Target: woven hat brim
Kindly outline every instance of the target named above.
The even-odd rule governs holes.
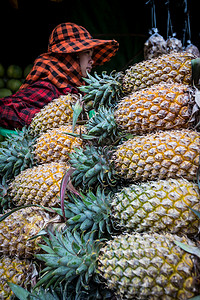
[[[107,40],[91,39],[77,40],[76,38],[76,40],[68,42],[65,41],[61,41],[58,43],[51,45],[48,50],[49,52],[58,53],[76,53],[82,51],[88,50],[92,48],[94,49],[93,56],[92,58],[94,62],[93,66],[94,65],[101,65],[110,60],[116,53],[119,47],[119,43],[115,40]]]

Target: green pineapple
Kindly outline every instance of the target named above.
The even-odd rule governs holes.
[[[73,196],[72,201],[65,203],[65,215],[67,219],[67,224],[71,230],[75,228],[84,231],[96,231],[99,238],[106,236],[108,232],[110,235],[117,230],[133,232],[133,231],[142,232],[169,232],[175,234],[186,234],[194,237],[198,232],[199,222],[198,218],[193,212],[194,209],[200,211],[200,206],[199,202],[200,196],[197,184],[183,179],[170,179],[166,180],[151,181],[138,184],[133,184],[127,187],[124,187],[119,191],[115,193],[106,193],[98,187],[96,194],[90,191],[85,195],[81,194],[81,199]]]
[[[167,234],[146,233],[142,234],[137,233],[127,234],[116,236],[111,240],[106,242],[101,240],[93,240],[93,236],[88,234],[80,236],[76,231],[72,234],[68,229],[63,233],[51,234],[49,239],[45,239],[46,245],[40,245],[46,253],[35,256],[45,263],[46,267],[43,271],[43,275],[40,280],[36,285],[36,287],[43,285],[47,287],[51,284],[58,285],[60,281],[68,283],[77,278],[76,291],[80,291],[83,286],[89,288],[89,283],[95,278],[100,280],[104,280],[108,288],[114,291],[116,295],[123,299],[132,299],[137,298],[144,299],[181,299],[185,300],[196,295],[200,291],[195,279],[195,260],[193,255],[187,253],[174,243],[177,241],[194,246],[194,243],[185,237],[179,237],[175,235]]]

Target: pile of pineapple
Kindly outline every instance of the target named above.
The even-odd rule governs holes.
[[[187,299],[199,294],[197,256],[191,253],[198,253],[197,243],[199,223],[200,200],[197,176],[199,165],[200,144],[198,90],[192,85],[192,67],[196,62],[192,54],[183,52],[168,54],[136,64],[127,69],[124,74],[117,73],[88,76],[86,83],[81,89],[85,96],[75,95],[66,95],[56,99],[42,109],[33,119],[31,125],[1,143],[0,154],[0,167],[2,179],[1,192],[1,203],[2,215],[0,225],[0,295],[2,299],[10,299],[13,290],[16,296],[22,295],[22,287],[26,288],[25,296],[37,295],[38,299],[44,299],[44,293],[58,299]]]

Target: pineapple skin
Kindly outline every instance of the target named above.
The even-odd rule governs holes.
[[[3,255],[8,255],[9,257],[30,258],[36,253],[40,252],[41,248],[38,245],[39,242],[41,242],[41,238],[34,239],[32,240],[28,240],[33,236],[38,234],[40,230],[44,228],[49,221],[51,216],[43,210],[39,208],[33,207],[29,207],[27,208],[23,208],[10,214],[7,218],[0,222],[0,253]]]
[[[13,294],[7,283],[7,281],[22,286],[27,282],[32,272],[32,263],[27,260],[20,260],[20,259],[16,257],[14,258],[10,258],[6,256],[2,256],[0,259],[0,299],[7,300],[11,299],[11,297]]]
[[[69,167],[63,163],[52,162],[48,163],[33,167],[33,168],[22,171],[11,183],[9,187],[9,195],[13,203],[17,206],[27,205],[32,204],[37,204],[45,206],[52,207],[58,206],[60,200],[59,199],[60,185],[63,177],[65,173]]]
[[[178,130],[162,131],[144,136],[138,136],[125,142],[121,145],[118,146],[118,148],[113,155],[112,161],[115,163],[115,167],[118,175],[126,180],[133,181],[142,181],[172,178],[183,178],[189,180],[196,180],[196,176],[199,164],[199,158],[200,150],[199,146],[200,142],[200,133],[192,130],[184,129],[182,130]]]
[[[185,234],[193,236],[198,233],[199,222],[198,217],[189,209],[191,208],[200,211],[200,197],[198,188],[198,184],[182,179],[170,179],[146,182],[138,184],[133,184],[124,188],[113,196],[111,203],[112,210],[111,215],[116,225],[120,229],[124,229],[129,231],[146,232],[165,232],[182,235]]]
[[[125,74],[123,78],[123,89],[124,93],[128,93],[149,87],[155,84],[162,82],[173,82],[186,84],[188,85],[192,83],[192,75],[191,60],[197,57],[192,54],[184,52],[180,52],[182,53],[177,53],[165,54],[159,57],[137,63],[126,70]]]
[[[71,133],[73,132],[72,127],[72,125],[69,125],[65,126],[60,126],[59,128],[55,128],[44,133],[39,136],[36,141],[34,153],[38,163],[46,163],[54,161],[55,162],[67,162],[69,158],[69,154],[72,152],[74,147],[81,147],[82,145],[82,140],[79,138],[74,137],[66,134],[67,132]],[[83,127],[79,126],[76,129],[75,133],[79,133],[81,129],[83,132]]]
[[[192,297],[198,293],[197,286],[195,285],[194,258],[191,254],[187,253],[175,244],[174,241],[178,241],[189,244],[193,244],[189,239],[169,234],[162,235],[154,233],[152,234],[145,233],[143,234],[135,233],[133,234],[127,234],[116,237],[112,240],[108,241],[105,246],[101,249],[99,258],[98,271],[106,281],[108,288],[115,290],[117,295],[122,299],[161,300],[186,300]]]
[[[191,127],[190,119],[193,103],[194,101],[192,95],[192,89],[186,85],[174,83],[175,84],[165,83],[160,83],[160,84],[135,92],[123,98],[120,102],[114,114],[116,122],[121,130],[135,134],[143,134],[152,132],[156,130],[181,129]]]
[[[72,107],[76,102],[79,98],[77,95],[68,93],[70,94],[65,95],[61,95],[58,99],[55,99],[42,108],[34,117],[30,125],[31,133],[35,136],[39,134],[40,133],[46,132],[48,129],[57,128],[62,125],[64,125],[68,123],[72,123],[73,115],[73,111]]]

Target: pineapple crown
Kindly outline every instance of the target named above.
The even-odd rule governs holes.
[[[116,185],[114,166],[113,168],[113,162],[109,162],[109,159],[112,154],[112,151],[110,151],[109,147],[103,147],[87,146],[83,149],[84,148],[75,148],[73,153],[70,154],[70,158],[69,162],[71,166],[75,169],[72,176],[72,180],[75,186],[82,185],[83,189],[87,189],[89,187],[94,187],[99,184],[103,186],[110,185]]]
[[[118,130],[114,115],[113,109],[104,107],[99,107],[97,111],[95,113],[89,120],[86,124],[87,132],[88,130],[88,135],[94,136],[99,139],[98,140],[99,145],[100,144],[104,144],[108,145],[113,143],[118,135]]]
[[[102,77],[100,77],[95,71],[94,76],[88,74],[88,78],[84,78],[85,82],[89,85],[79,87],[80,91],[87,94],[83,97],[83,100],[86,104],[92,101],[93,102],[93,106],[96,110],[100,105],[102,105],[110,107],[116,105],[116,104],[120,97],[122,92],[122,86],[121,81],[122,77],[122,73],[114,71],[112,71],[108,76],[106,71],[102,71]]]
[[[84,232],[89,232],[87,231],[93,232],[98,235],[98,238],[105,237],[106,234],[112,234],[112,224],[110,218],[110,211],[111,193],[105,194],[104,190],[102,190],[98,187],[95,195],[91,190],[85,195],[81,192],[81,197],[77,197],[73,194],[69,197],[72,202],[66,201],[65,204],[65,216],[67,220],[66,223],[71,231],[75,229]]]
[[[64,283],[67,287],[76,278],[76,285],[75,289],[78,296],[82,291],[82,289],[89,290],[90,288],[90,283],[94,277],[94,281],[99,281],[95,276],[97,264],[97,260],[99,253],[100,249],[102,246],[103,240],[94,240],[93,233],[79,234],[75,231],[71,232],[68,228],[65,232],[61,232],[55,231],[54,235],[53,233],[49,232],[49,238],[43,237],[46,245],[40,244],[40,247],[44,250],[45,254],[39,254],[35,255],[37,259],[45,262],[46,268],[42,269],[43,275],[37,283],[35,287],[44,286],[47,288],[54,284],[55,288],[60,282]]]
[[[5,141],[1,142],[0,153],[0,175],[4,176],[8,179],[11,179],[17,175],[23,170],[34,165],[33,145],[35,140],[30,134],[29,128],[23,127],[22,131],[16,130],[16,134],[12,134],[11,136],[6,138]]]

